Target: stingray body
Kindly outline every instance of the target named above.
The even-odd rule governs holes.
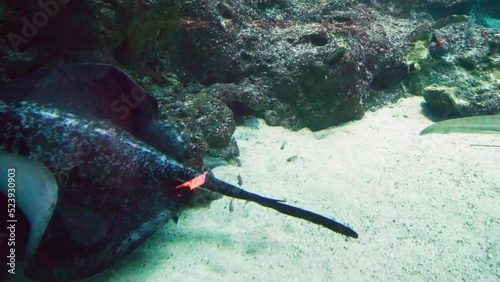
[[[57,110],[27,103],[12,106],[0,105],[0,120],[2,127],[0,138],[0,149],[5,152],[26,156],[41,163],[53,172],[59,187],[57,205],[46,232],[26,270],[28,275],[41,281],[66,281],[90,276],[102,270],[134,249],[170,219],[175,217],[178,206],[175,195],[168,194],[178,185],[200,173],[185,167],[149,146],[142,143],[127,132],[104,122],[84,118]],[[23,167],[17,167],[16,171],[22,171]]]
[[[16,161],[17,164],[36,162],[53,173],[57,188],[49,182],[45,189],[56,195],[57,203],[55,207],[43,206],[24,210],[25,213],[38,209],[39,213],[27,215],[35,234],[45,234],[40,238],[29,238],[26,275],[41,281],[68,281],[88,277],[101,271],[136,248],[170,219],[177,220],[176,214],[181,205],[179,196],[187,191],[175,188],[185,182],[199,176],[200,172],[186,166],[177,161],[184,147],[182,141],[171,126],[156,120],[156,100],[149,95],[135,104],[130,104],[129,115],[118,115],[116,110],[107,110],[122,94],[130,93],[136,86],[131,79],[118,69],[105,65],[90,64],[66,66],[61,74],[46,70],[33,74],[22,80],[0,86],[0,151],[11,160],[13,155],[29,158],[30,162]],[[307,220],[344,235],[357,238],[357,234],[351,229],[331,219],[306,210],[287,205],[281,201],[256,195],[219,180],[209,174],[203,187],[228,196],[251,201],[289,215]],[[28,206],[32,199],[20,198],[21,207]],[[89,75],[93,80],[85,83],[78,74]],[[73,97],[62,102],[54,99],[62,95]],[[58,85],[66,89],[68,93],[59,91]],[[98,94],[87,90],[89,84]],[[39,189],[35,184],[25,189]],[[44,174],[48,170],[37,168]],[[73,99],[82,102],[74,104]],[[88,95],[87,100],[81,95]]]

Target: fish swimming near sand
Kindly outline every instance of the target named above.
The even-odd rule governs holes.
[[[177,214],[183,206],[184,197],[194,191],[182,185],[198,177],[203,173],[179,163],[186,147],[172,125],[157,120],[157,104],[155,99],[144,91],[125,73],[114,67],[102,64],[76,64],[41,70],[22,78],[0,85],[0,163],[24,173],[29,179],[24,179],[25,194],[18,194],[16,200],[32,227],[25,257],[26,276],[41,281],[68,281],[88,277],[103,270],[135,249],[170,220],[177,221]],[[357,238],[358,234],[350,228],[327,217],[286,204],[282,201],[257,195],[220,180],[208,173],[202,184],[203,188],[231,197],[254,202],[285,214],[312,222],[349,237]],[[40,192],[47,198],[37,198],[37,206],[30,206],[34,200],[26,198]],[[3,182],[0,191],[8,191]]]
[[[220,166],[227,166],[228,164],[228,162],[223,159],[206,155],[205,156],[203,159],[203,164],[207,167],[211,169],[213,169]]]
[[[443,134],[450,133],[466,133],[489,134],[500,134],[500,114],[496,115],[487,115],[467,117],[452,119],[439,122],[429,126],[421,131],[420,135],[435,133],[439,133]]]
[[[475,0],[471,2],[473,7],[470,13],[470,19],[467,24],[467,28],[470,28],[476,23],[488,28],[495,29],[500,29],[500,18],[493,13],[494,9],[488,9],[488,6],[486,9],[482,9],[479,0]]]

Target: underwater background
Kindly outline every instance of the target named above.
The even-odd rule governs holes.
[[[288,0],[179,0],[2,0],[0,8],[0,169],[17,168],[18,189],[29,187],[17,194],[16,251],[10,251],[8,211],[8,174],[0,171],[3,228],[0,232],[2,281],[284,281],[373,281],[495,281],[500,279],[500,55],[500,1],[496,0]],[[9,253],[15,253],[15,274],[9,271]],[[210,170],[206,180],[194,177]]]

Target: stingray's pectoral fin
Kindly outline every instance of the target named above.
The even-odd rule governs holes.
[[[30,232],[24,259],[27,263],[35,253],[52,216],[57,202],[57,183],[52,173],[41,163],[19,155],[11,154],[0,152],[0,191],[5,194],[7,198],[15,200],[15,204],[24,214],[30,223]]]

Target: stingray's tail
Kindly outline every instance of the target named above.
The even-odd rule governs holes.
[[[251,193],[228,183],[217,179],[208,173],[205,183],[203,187],[209,190],[228,196],[235,198],[251,201],[263,206],[271,208],[288,215],[306,220],[313,223],[323,226],[333,231],[349,237],[358,238],[358,234],[350,228],[342,224],[324,216],[296,207],[285,204],[279,200],[263,197],[259,195]]]

